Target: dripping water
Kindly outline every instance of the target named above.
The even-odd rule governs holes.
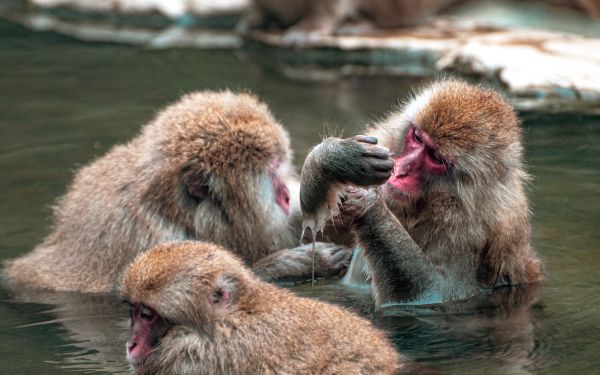
[[[311,284],[311,288],[314,288],[315,282],[316,284],[315,273],[315,262],[316,240],[316,233],[317,231],[312,223],[308,223],[305,221],[303,221],[303,230],[301,235],[301,239],[305,238],[305,234],[307,229],[311,231],[312,237],[312,261]]]
[[[312,268],[311,283],[311,287],[314,288],[315,282],[315,256],[316,236],[313,236],[312,247]]]

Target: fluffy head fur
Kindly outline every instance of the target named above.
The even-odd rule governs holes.
[[[121,291],[130,301],[143,301],[145,305],[151,307],[163,317],[170,321],[204,327],[214,317],[209,313],[214,312],[209,302],[213,293],[221,291],[235,292],[235,302],[244,305],[253,305],[258,292],[253,286],[254,277],[244,266],[240,260],[219,246],[208,243],[183,242],[162,244],[147,252],[141,254],[125,271]]]
[[[177,160],[180,168],[190,164],[206,173],[214,173],[224,176],[230,175],[232,169],[255,171],[262,169],[275,159],[287,161],[290,157],[288,135],[274,118],[264,103],[259,102],[255,97],[249,94],[236,94],[229,92],[197,92],[183,96],[178,102],[159,113],[153,123],[144,129],[143,136],[149,157],[156,156],[169,159],[171,164]]]
[[[245,268],[237,258],[218,246],[206,243],[188,242],[161,245],[139,256],[127,270],[122,283],[122,293],[130,302],[140,302],[150,307],[169,322],[171,327],[145,363],[146,367],[160,374],[175,373],[179,374],[316,373],[325,374],[344,373],[385,374],[393,373],[400,359],[383,334],[372,327],[370,323],[338,307],[308,299],[296,297],[291,293],[261,281]],[[207,303],[216,290],[226,290],[229,300],[224,305]]]

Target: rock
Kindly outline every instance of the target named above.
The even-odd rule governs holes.
[[[19,18],[20,22],[29,28],[39,31],[50,31],[71,36],[84,41],[109,42],[137,45],[141,45],[152,48],[190,47],[195,48],[240,48],[243,43],[242,39],[233,32],[205,29],[183,28],[175,26],[159,29],[149,29],[130,27],[119,27],[108,24],[96,24],[88,22],[76,23],[63,21],[59,18],[47,15],[34,14]]]
[[[502,2],[482,0],[454,7],[451,14],[439,17],[419,27],[365,32],[356,34],[341,29],[339,35],[322,34],[318,32],[286,34],[282,32],[252,31],[248,36],[245,46],[258,60],[294,80],[337,80],[340,76],[381,74],[403,76],[431,76],[443,71],[471,76],[505,90],[520,108],[567,106],[571,108],[582,106],[590,107],[600,103],[600,25],[584,14],[573,9],[525,1]],[[205,48],[237,48],[243,45],[243,39],[232,29],[251,0],[25,0],[36,7],[25,7],[18,11],[0,9],[4,16],[35,30],[50,31],[72,36],[85,41],[106,41],[141,45],[153,48],[188,47]]]
[[[196,16],[214,16],[238,14],[245,10],[249,4],[249,0],[28,0],[35,6],[46,8],[68,8],[86,12],[99,12],[134,13],[143,14],[148,13],[157,12],[169,18],[177,18],[188,14]]]
[[[600,101],[600,39],[590,39],[577,36],[526,30],[502,30],[481,35],[473,35],[458,46],[450,49],[436,63],[436,69],[472,74],[493,80],[497,79],[512,95],[526,97],[557,97],[572,99]]]
[[[255,42],[282,50],[278,56],[282,71],[291,78],[300,79],[305,75],[307,80],[333,75],[364,74],[378,73],[415,76],[432,75],[442,71],[470,75],[503,88],[526,108],[572,102],[600,103],[600,39],[546,31],[492,27],[462,20],[438,18],[435,22],[417,28],[382,31],[365,35],[329,35],[307,34],[305,38],[287,39],[285,34],[259,31],[252,33],[250,37]],[[317,75],[314,68],[321,72]]]
[[[116,8],[117,4],[117,0],[107,0],[103,1],[89,0],[30,0],[31,4],[43,8],[50,8],[67,7],[75,9],[75,10],[91,12],[108,12],[112,11]]]

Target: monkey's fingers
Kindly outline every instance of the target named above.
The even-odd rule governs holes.
[[[315,254],[317,258],[316,261],[318,269],[315,270],[319,276],[324,277],[336,276],[346,270],[350,263],[353,251],[353,249],[343,246],[329,243],[325,243],[326,246],[322,246],[318,249],[318,253]]]
[[[343,270],[347,269],[351,261],[353,253],[353,250],[346,247],[340,246],[333,250],[332,263],[337,266],[338,270],[342,271]]]
[[[372,157],[382,159],[390,159],[391,155],[391,153],[387,148],[380,146],[363,146],[361,152],[362,150],[361,155],[364,157]]]
[[[375,185],[380,185],[388,181],[391,175],[391,171],[387,171],[389,172],[377,172],[373,174],[371,179],[370,180],[372,183],[368,185],[370,186]]]
[[[386,172],[391,174],[392,170],[393,170],[394,164],[393,160],[389,159],[383,159],[370,157],[366,159],[366,162],[371,169],[375,172]]]
[[[378,143],[378,139],[374,137],[365,135],[357,135],[353,137],[352,138],[352,139],[358,142],[366,143],[368,144],[375,145]]]
[[[387,181],[391,175],[392,171],[392,166],[387,163],[363,163],[358,169],[356,174],[347,180],[352,184],[361,187],[367,187],[375,185],[379,185]]]

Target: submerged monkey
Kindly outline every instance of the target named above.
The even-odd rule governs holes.
[[[125,271],[121,289],[125,300],[131,307],[131,334],[126,346],[128,360],[137,373],[172,374],[391,374],[403,367],[397,354],[383,333],[375,329],[369,322],[338,307],[306,298],[297,297],[292,293],[261,281],[242,264],[236,257],[219,246],[207,243],[189,242],[163,244],[140,255]]]
[[[315,230],[322,229],[331,213],[340,215],[357,238],[359,249],[353,259],[346,279],[349,283],[370,281],[377,306],[407,302],[428,304],[461,300],[498,287],[536,283],[544,280],[542,265],[530,243],[529,209],[524,185],[529,178],[523,167],[520,123],[512,106],[497,92],[454,79],[439,80],[423,89],[399,111],[395,111],[384,120],[367,129],[366,135],[346,139],[328,138],[310,152],[303,167],[301,181],[301,203],[305,221]],[[339,209],[338,202],[340,195],[344,201]],[[367,191],[360,187],[377,186]]]
[[[300,245],[298,187],[297,177],[292,166],[288,134],[274,118],[266,106],[251,95],[224,92],[197,92],[187,95],[161,111],[136,137],[126,144],[113,147],[108,153],[79,170],[68,190],[55,207],[53,231],[30,253],[6,263],[5,276],[11,281],[35,287],[62,291],[109,292],[115,287],[124,268],[141,252],[164,241],[209,240],[231,249],[266,279],[285,277],[310,277],[312,268],[312,254],[307,247],[287,249]],[[316,248],[316,275],[321,276],[335,275],[344,270],[349,261],[350,251],[339,246],[321,243]]]

